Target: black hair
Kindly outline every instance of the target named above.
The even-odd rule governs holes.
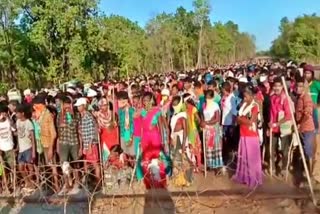
[[[224,82],[223,84],[222,82],[222,87],[225,91],[230,92],[231,92],[231,84],[228,82]]]
[[[7,105],[1,104],[0,105],[0,113],[7,113],[9,110]]]
[[[177,84],[175,84],[171,86],[173,87],[171,88],[176,88],[178,91],[179,89]]]
[[[63,96],[61,100],[62,100],[63,103],[72,104],[72,101],[70,97],[68,96]]]
[[[55,103],[55,98],[53,96],[49,95],[48,95],[46,99],[47,103]]]
[[[306,62],[302,62],[299,67],[302,68],[306,65],[308,64]]]
[[[281,77],[277,77],[273,79],[273,83],[281,83],[282,85],[282,81]]]
[[[150,92],[146,92],[143,94],[143,98],[148,97],[149,99],[153,99],[154,97],[152,93]]]
[[[296,83],[304,83],[305,82],[305,78],[302,76],[300,75],[298,75],[295,77]]]
[[[154,107],[156,104],[156,100],[152,92],[144,92],[143,97],[144,98],[148,97],[152,103]]]
[[[131,89],[134,89],[139,90],[139,86],[135,84],[134,83],[131,87]]]
[[[191,96],[191,94],[187,93],[186,93],[182,96],[184,97],[182,98],[186,101],[184,102],[192,105],[196,107],[196,104],[192,98],[190,98],[186,100],[185,100],[186,98]]]
[[[212,89],[208,89],[210,90],[206,90],[204,93],[206,98],[207,97],[213,98],[215,93],[214,92]]]
[[[133,99],[138,98],[138,100],[141,96],[141,92],[137,92],[133,94],[132,97]]]
[[[217,87],[217,84],[215,80],[211,80],[206,84],[213,87]]]
[[[128,93],[125,91],[119,91],[117,94],[117,98],[120,100],[128,100],[129,98]]]
[[[120,154],[124,151],[122,150],[120,145],[115,145],[111,147],[110,150],[111,152],[115,152],[119,154]]]
[[[255,87],[254,88],[252,84],[247,84],[244,89],[243,92],[244,93],[246,93],[252,96],[255,94],[256,94],[257,91]]]
[[[188,76],[188,78],[187,76],[184,80],[184,82],[192,83],[192,78]]]
[[[33,103],[34,104],[45,104],[46,98],[47,98],[47,94],[45,93],[41,93],[39,94],[34,98]]]
[[[178,103],[181,102],[181,98],[182,100],[181,96],[174,96],[172,99],[172,105],[176,100]]]
[[[19,105],[19,101],[15,100],[10,100],[9,103],[10,104],[14,106],[18,106]]]
[[[16,112],[23,113],[25,114],[26,110],[26,105],[22,104],[19,104],[16,109]]]
[[[32,116],[32,110],[33,110],[30,104],[19,104],[17,107],[16,112],[21,113],[23,113],[25,118],[28,119],[30,119]]]
[[[201,88],[202,87],[202,83],[200,81],[196,81],[194,84],[194,88]]]

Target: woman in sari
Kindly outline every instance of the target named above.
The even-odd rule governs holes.
[[[142,121],[141,110],[142,112],[141,98],[139,93],[137,93],[132,96],[132,107],[134,108],[133,125],[133,137],[134,149],[137,162],[136,173],[136,177],[138,181],[142,180],[143,176],[143,174],[140,162],[141,162],[141,150],[140,146],[141,142],[142,126]]]
[[[259,137],[258,132],[258,123],[259,105],[255,102],[254,98],[254,94],[252,88],[247,86],[244,91],[244,101],[239,111],[239,115],[237,121],[240,126],[240,141],[238,151],[238,157],[237,168],[236,173],[233,178],[236,182],[247,185],[251,188],[255,187],[262,184],[262,169],[260,151]]]
[[[97,120],[99,126],[100,132],[100,137],[102,152],[102,157],[103,163],[107,162],[110,151],[115,145],[119,145],[119,136],[117,124],[116,120],[116,116],[113,113],[113,111],[112,104],[107,101],[107,99],[103,98],[98,103],[99,107],[99,111],[95,113],[95,116]]]
[[[205,94],[206,102],[203,111],[204,120],[203,120],[202,124],[204,135],[204,142],[206,149],[206,162],[207,168],[212,169],[216,169],[221,168],[225,165],[223,164],[222,151],[222,147],[221,128],[219,123],[220,121],[220,114],[221,114],[219,106],[214,100],[214,90],[207,90]]]
[[[134,126],[133,128],[134,122],[134,108],[130,106],[128,93],[124,91],[120,91],[118,94],[118,106],[119,108],[118,113],[119,117],[120,135],[120,144],[128,162],[128,164],[127,165],[132,167],[135,162],[135,154],[133,140],[133,132]]]
[[[184,99],[186,107],[187,119],[187,139],[189,147],[193,157],[195,158],[195,163],[196,169],[195,167],[195,172],[198,172],[200,167],[201,167],[201,159],[202,161],[201,154],[201,143],[198,129],[198,125],[201,121],[199,116],[197,107],[190,94],[184,94]]]
[[[161,114],[161,110],[157,107],[155,107],[155,102],[152,93],[146,92],[143,97],[143,101],[144,109],[141,113],[142,119],[142,128],[141,151],[141,163],[143,171],[144,177],[144,183],[147,189],[156,188],[166,188],[167,184],[166,175],[169,171],[168,159],[165,155],[162,142],[163,138],[163,129],[160,127],[163,127],[164,119]]]
[[[184,105],[182,97],[177,96],[172,99],[172,107],[174,111],[170,124],[171,128],[171,158],[173,166],[173,171],[172,180],[174,185],[179,187],[184,186],[189,186],[192,181],[192,168],[189,163],[192,161],[189,161],[191,157],[190,149],[188,148],[187,135],[187,115],[185,109],[185,105]],[[188,155],[188,151],[189,153],[189,158]]]

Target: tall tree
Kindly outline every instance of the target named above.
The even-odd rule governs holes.
[[[280,29],[280,34],[278,38],[274,40],[271,49],[272,56],[290,58],[294,60],[301,61],[306,61],[310,63],[320,63],[320,17],[315,14],[310,15],[305,15],[301,17],[296,18],[294,21],[290,22],[286,17],[281,20],[279,31]]]
[[[194,0],[193,3],[193,4],[195,11],[195,23],[200,27],[198,41],[198,49],[197,66],[195,67],[199,68],[202,67],[202,50],[203,30],[206,19],[207,21],[209,16],[210,10],[210,5],[209,0]]]

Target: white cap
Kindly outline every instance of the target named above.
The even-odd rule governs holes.
[[[234,77],[234,73],[233,72],[229,70],[227,73],[227,77]]]
[[[30,89],[26,89],[26,91],[25,89],[23,93],[24,95],[25,96],[29,96],[31,94],[31,90]]]
[[[50,90],[48,94],[50,96],[55,97],[57,95],[57,91],[53,90]]]
[[[89,88],[87,93],[87,97],[91,97],[89,98],[97,96],[97,92],[94,90],[90,88]]]
[[[85,85],[84,83],[84,88],[89,88],[93,85],[90,83],[86,83]]]
[[[248,83],[248,81],[246,77],[240,77],[239,80],[239,82]]]
[[[146,84],[146,80],[145,82],[144,80],[140,82],[140,86],[142,86]]]
[[[77,99],[76,103],[73,105],[77,107],[83,105],[87,105],[87,101],[86,98],[81,98]]]
[[[170,91],[169,90],[165,88],[165,89],[162,90],[161,93],[162,96],[170,96]]]
[[[67,88],[66,92],[67,92],[73,95],[76,94],[76,90],[72,88],[68,87],[70,88]]]
[[[69,82],[67,84],[67,88],[71,87],[75,87],[75,85],[73,83]]]
[[[265,75],[261,75],[259,78],[260,83],[261,82],[265,82],[266,81],[268,77]]]

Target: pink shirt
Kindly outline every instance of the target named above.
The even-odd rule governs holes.
[[[270,122],[273,123],[277,123],[279,120],[279,112],[283,111],[284,112],[284,116],[286,120],[290,120],[291,118],[289,103],[289,102],[284,93],[280,94],[282,95],[277,95],[275,94],[271,95],[270,99],[271,103],[270,114]],[[273,127],[273,133],[280,133],[280,127],[276,126],[278,127]]]

